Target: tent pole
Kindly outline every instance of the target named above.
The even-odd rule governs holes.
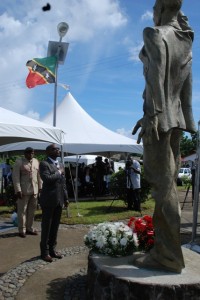
[[[75,200],[77,203],[78,197],[78,155],[76,155],[76,171],[75,175],[76,173],[75,180]]]
[[[78,210],[77,216],[79,217],[81,216],[78,209],[78,163],[81,156],[76,155],[76,170],[75,185],[75,200],[77,207],[77,212]]]
[[[64,155],[63,144],[61,144],[61,161],[64,167],[64,174],[65,172],[65,168],[64,159]]]

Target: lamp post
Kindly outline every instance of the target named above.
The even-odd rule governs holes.
[[[200,178],[200,120],[198,123],[198,127],[197,144],[197,162],[195,172],[195,180],[194,197],[193,214],[193,218],[192,235],[192,243],[196,242],[195,241],[197,228],[198,212],[199,204],[199,200]]]
[[[55,56],[57,57],[55,69],[55,77],[54,96],[54,104],[53,123],[54,128],[56,125],[56,117],[57,99],[57,87],[58,83],[57,80],[58,68],[59,64],[64,64],[65,59],[66,57],[69,44],[70,43],[62,42],[62,39],[66,34],[69,28],[69,26],[67,23],[63,22],[62,22],[57,25],[57,28],[60,39],[59,42],[53,41],[49,41],[48,47],[47,56]]]

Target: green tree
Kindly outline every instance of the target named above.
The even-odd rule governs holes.
[[[112,174],[110,184],[110,188],[111,192],[115,197],[119,199],[123,199],[126,203],[126,173],[124,169],[122,169],[117,172]],[[141,202],[145,202],[147,200],[150,193],[151,187],[144,177],[144,172],[143,167],[142,165],[141,172]]]
[[[182,137],[180,145],[181,156],[183,157],[184,156],[190,155],[192,153],[196,151],[197,143],[197,132],[193,134],[189,135],[191,136],[191,138],[183,132],[182,133]]]

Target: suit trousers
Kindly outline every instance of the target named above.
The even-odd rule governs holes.
[[[62,207],[59,205],[55,207],[42,207],[42,213],[41,234],[41,243],[40,241],[41,256],[44,257],[47,255],[52,254],[55,252],[55,248],[57,244],[57,235],[60,222],[60,220],[62,212]]]
[[[17,207],[18,223],[18,227],[19,233],[24,233],[27,231],[33,231],[33,228],[34,214],[37,207],[37,195],[23,195],[22,199],[18,199],[17,202]]]
[[[127,199],[128,209],[133,209],[135,211],[141,211],[140,204],[141,200],[140,199],[140,189],[137,189],[127,188]]]

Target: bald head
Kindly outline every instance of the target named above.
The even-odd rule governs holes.
[[[47,156],[52,158],[52,159],[56,160],[56,158],[60,156],[60,147],[59,149],[58,145],[54,144],[49,144],[51,145],[47,146],[46,151]]]

